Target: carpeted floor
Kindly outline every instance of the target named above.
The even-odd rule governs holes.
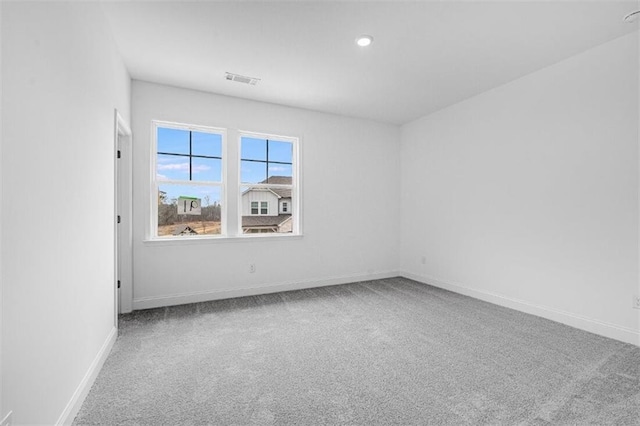
[[[141,311],[121,317],[119,338],[74,423],[78,425],[317,425],[340,424],[367,425],[462,424],[539,425],[640,425],[640,348],[402,278],[375,281]]]

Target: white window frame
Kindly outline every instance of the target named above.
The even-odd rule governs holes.
[[[150,224],[148,234],[148,239],[156,241],[165,241],[175,239],[183,240],[204,239],[219,239],[227,236],[227,145],[227,130],[223,128],[171,122],[166,121],[152,120],[151,127],[151,181],[150,201],[151,207]],[[157,152],[158,143],[157,138],[158,132],[158,128],[166,128],[207,133],[215,133],[221,135],[221,154],[222,158],[221,163],[221,182],[184,181],[178,180],[159,180],[157,177]],[[158,193],[160,184],[174,184],[196,186],[219,187],[220,191],[221,217],[221,234],[194,235],[188,235],[177,237],[158,236]]]
[[[302,226],[301,225],[302,219],[300,180],[300,139],[297,137],[278,135],[267,133],[239,130],[237,140],[237,172],[238,192],[237,215],[238,227],[236,231],[238,236],[242,236],[242,238],[257,238],[288,237],[301,235]],[[242,148],[242,138],[244,137],[273,140],[292,143],[292,185],[265,184],[252,184],[242,183],[241,174]],[[264,188],[268,189],[277,187],[291,188],[292,199],[290,203],[293,225],[291,233],[272,233],[244,234],[242,228],[242,188]],[[278,205],[278,214],[280,214],[279,209]]]

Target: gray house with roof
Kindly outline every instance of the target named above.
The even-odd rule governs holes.
[[[268,188],[251,188],[242,193],[242,225],[243,233],[285,233],[292,232],[293,225],[292,218],[292,212],[293,206],[291,192],[291,188],[275,187]],[[259,182],[262,184],[266,183],[277,185],[291,185],[292,181],[291,177],[281,176],[268,177],[268,181]]]

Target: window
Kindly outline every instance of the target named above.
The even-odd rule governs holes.
[[[297,139],[284,137],[257,134],[241,133],[240,138],[240,180],[241,208],[239,213],[242,234],[269,233],[297,233],[298,225],[297,209],[293,208],[297,202],[297,177],[296,173]],[[255,217],[259,206],[259,217]]]
[[[218,235],[222,233],[223,157],[224,130],[218,129],[156,122],[154,126],[155,134],[155,167],[153,183],[154,205],[154,237],[179,237],[199,235]]]
[[[299,179],[299,143],[297,138],[245,132],[235,130],[159,121],[153,121],[151,146],[152,162],[150,206],[151,213],[147,235],[150,240],[203,239],[221,237],[254,237],[280,235],[295,235],[300,233]],[[227,147],[238,151],[238,158],[232,163],[227,163]],[[235,228],[229,228],[226,219],[228,214],[238,219],[231,221]],[[228,184],[229,180],[235,182],[231,188]]]
[[[252,201],[251,204],[251,215],[267,215],[268,213],[268,202],[264,201],[260,202],[256,201]]]
[[[288,177],[290,182],[292,175],[292,167],[293,143],[288,141],[281,141],[244,136],[241,139],[241,182],[246,183],[280,184],[283,177]]]

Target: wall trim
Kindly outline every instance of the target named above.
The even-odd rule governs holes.
[[[239,297],[257,295],[287,291],[320,287],[343,284],[354,282],[390,278],[400,276],[397,270],[380,272],[363,274],[359,273],[355,274],[349,274],[319,279],[312,279],[293,281],[281,283],[231,289],[220,289],[197,292],[183,293],[168,295],[137,298],[133,299],[133,309],[137,310],[208,301]]]
[[[9,411],[6,415],[1,421],[0,419],[0,426],[10,426],[11,424],[12,415],[12,411]]]
[[[509,308],[564,324],[575,328],[634,345],[640,346],[640,331],[578,315],[572,313],[541,305],[482,290],[475,289],[456,283],[452,283],[426,276],[419,275],[401,270],[400,275],[406,278],[478,299],[501,306]]]
[[[71,425],[82,405],[110,352],[117,338],[117,328],[113,327],[110,332],[98,353],[89,367],[85,375],[76,389],[67,405],[57,421],[55,425]]]

